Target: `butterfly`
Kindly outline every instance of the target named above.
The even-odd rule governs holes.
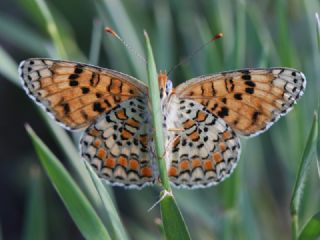
[[[173,88],[172,83],[164,72],[158,75],[166,149],[165,158],[169,179],[174,186],[186,188],[200,188],[218,184],[232,173],[240,157],[240,143],[239,136],[254,136],[265,131],[283,115],[287,113],[302,95],[306,86],[306,80],[303,73],[291,68],[271,68],[267,69],[247,69],[231,71],[193,78]],[[156,183],[159,179],[155,163],[156,159],[154,151],[153,132],[147,85],[131,76],[112,70],[75,62],[40,58],[31,58],[20,63],[19,72],[24,88],[29,96],[41,106],[58,122],[65,128],[71,130],[85,129],[79,144],[82,158],[89,162],[99,176],[110,184],[130,188],[139,188]]]

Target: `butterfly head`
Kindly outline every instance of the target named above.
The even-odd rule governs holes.
[[[158,75],[159,86],[160,92],[160,98],[163,99],[170,95],[173,89],[173,85],[171,80],[169,80],[166,72],[161,72],[160,70],[160,73]]]

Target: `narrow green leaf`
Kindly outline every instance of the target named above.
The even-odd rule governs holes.
[[[42,56],[47,53],[49,42],[41,36],[35,31],[21,22],[17,20],[17,18],[12,16],[1,13],[0,18],[0,32],[5,33],[1,35],[1,38],[12,44],[17,48],[27,51],[37,56]]]
[[[54,20],[50,10],[45,1],[46,0],[34,0],[37,4],[45,20],[47,25],[47,29],[54,43],[57,50],[59,56],[66,59],[68,58],[66,49],[65,48],[62,39],[62,37]]]
[[[103,204],[103,206],[108,214],[109,222],[111,223],[113,230],[113,238],[111,239],[118,239],[125,240],[129,239],[127,235],[126,231],[116,209],[115,205],[114,205],[111,197],[102,182],[98,177],[96,173],[94,172],[89,164],[90,163],[85,162],[85,164],[89,172],[95,186]]]
[[[278,52],[276,48],[276,44],[274,42],[272,34],[269,29],[264,23],[264,19],[260,13],[259,10],[260,9],[259,5],[255,2],[251,2],[251,3],[246,5],[246,10],[248,15],[248,19],[251,23],[253,26],[253,30],[256,31],[257,36],[259,41],[257,42],[259,43],[264,55],[266,55],[264,59],[260,60],[261,62],[262,60],[265,65],[266,59],[272,60],[273,64],[277,64],[277,62],[279,62],[278,56]],[[261,66],[262,62],[260,65]]]
[[[68,163],[71,168],[76,180],[78,184],[84,192],[90,201],[94,206],[98,206],[100,201],[98,194],[84,165],[79,154],[79,153],[75,147],[73,142],[64,129],[63,129],[53,120],[41,109],[39,109],[39,113],[44,120],[54,137],[60,147],[67,158]]]
[[[111,239],[107,230],[104,226],[93,207],[72,178],[60,162],[33,131],[30,126],[26,126],[26,129],[32,141],[37,154],[43,167],[51,181],[64,203],[72,218],[82,234],[87,239],[95,239],[99,240],[104,239]]]
[[[182,216],[174,200],[171,189],[166,167],[165,160],[163,157],[165,151],[164,142],[164,138],[162,128],[162,114],[160,100],[159,86],[157,78],[157,74],[156,65],[154,60],[153,53],[148,34],[144,32],[146,41],[147,59],[147,70],[148,76],[149,94],[151,103],[152,113],[153,127],[155,130],[155,142],[157,161],[159,169],[161,181],[164,188],[165,189],[162,193],[163,199],[160,200],[161,213],[163,221],[165,233],[168,240],[177,239],[190,239],[189,235],[188,230],[185,224]]]
[[[155,140],[156,154],[158,158],[158,163],[162,184],[165,189],[170,192],[171,191],[169,179],[167,173],[165,162],[162,156],[163,156],[165,151],[164,142],[164,138],[162,128],[163,124],[162,123],[163,120],[161,108],[159,86],[157,76],[157,72],[152,50],[149,38],[146,32],[145,33],[147,52],[147,67],[148,79],[149,93],[151,104],[152,117],[155,134]]]
[[[319,238],[320,236],[320,212],[318,212],[308,220],[304,227],[303,227],[301,232],[299,236],[299,240],[314,240]]]
[[[318,49],[320,49],[320,21],[319,14],[317,12],[315,13],[316,23],[317,37]]]
[[[99,58],[101,45],[101,41],[103,29],[101,21],[97,19],[95,19],[93,23],[93,29],[92,33],[90,50],[89,55],[89,60],[90,64],[97,65],[98,65]]]
[[[44,198],[41,174],[40,170],[38,166],[33,166],[30,172],[31,178],[28,194],[28,199],[26,211],[26,216],[24,220],[24,224],[23,239],[26,240],[40,240],[47,239],[47,235],[46,228],[47,230],[46,215],[46,206]]]
[[[183,218],[177,206],[173,196],[167,195],[160,203],[161,211],[161,215],[163,223],[163,226],[165,231],[166,239],[171,240],[178,240],[182,239],[186,240],[191,239],[187,228]]]
[[[316,156],[317,167],[319,179],[320,177],[320,128],[318,127],[317,145]],[[318,101],[318,113],[320,109],[320,98]],[[320,50],[320,46],[319,44],[319,48]]]
[[[287,1],[285,0],[280,0],[276,1],[276,15],[278,31],[279,42],[279,46],[278,51],[282,64],[286,65],[287,66],[292,66],[297,65],[296,62],[297,57],[295,57],[295,49],[293,46],[292,38],[287,36],[290,36],[290,31],[289,33],[290,25],[287,15],[289,14],[289,8],[285,7],[287,6]]]
[[[0,68],[0,74],[2,74],[4,76],[14,84],[20,86],[21,86],[19,81],[17,67],[18,69],[18,67],[16,63],[8,53],[0,46],[0,57],[1,61]]]
[[[245,12],[246,6],[245,0],[241,0],[236,2],[236,9],[237,7],[236,16],[236,35],[237,33],[235,48],[235,55],[236,53],[235,60],[235,64],[236,68],[240,68],[243,67],[244,59],[245,59],[246,47],[246,35],[247,37],[246,30],[246,16]]]
[[[298,215],[300,204],[303,194],[303,190],[306,177],[308,175],[310,164],[313,159],[311,156],[315,148],[317,142],[318,132],[318,115],[315,111],[311,129],[303,152],[302,157],[300,164],[293,191],[291,198],[290,208],[292,219],[292,232],[293,236],[296,236],[299,228],[298,220]]]
[[[155,52],[157,52],[157,62],[161,69],[166,69],[170,68],[173,64],[173,60],[172,53],[174,52],[173,47],[173,21],[170,9],[170,4],[166,1],[155,1],[153,5],[154,9],[156,29],[157,29],[156,34],[156,47]],[[152,46],[155,46],[154,42]]]

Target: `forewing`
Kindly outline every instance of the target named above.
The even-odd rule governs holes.
[[[168,115],[166,119],[167,131],[167,143],[166,160],[169,178],[172,183],[178,187],[191,188],[197,188],[206,187],[217,184],[229,176],[235,167],[239,157],[240,151],[240,143],[238,138],[234,131],[221,119],[215,116],[203,106],[193,100],[185,99],[178,99],[173,96],[168,108]]]
[[[24,60],[19,67],[20,77],[27,93],[59,122],[64,126],[70,129],[75,129],[82,128],[87,126],[102,113],[111,109],[120,103],[134,97],[146,95],[147,90],[146,86],[141,82],[130,76],[111,70],[74,62],[48,59],[35,59]]]
[[[176,95],[182,99],[191,99],[203,105],[216,116],[222,119],[238,133],[248,136],[257,134],[264,131],[269,127],[282,115],[286,114],[292,107],[303,93],[306,86],[306,82],[304,74],[294,69],[282,68],[272,68],[270,69],[248,69],[222,73],[209,76],[203,76],[188,81],[180,85],[176,89]]]
[[[139,188],[154,183],[156,174],[154,164],[154,147],[152,139],[152,130],[150,118],[150,113],[147,106],[146,97],[133,98],[118,105],[110,111],[104,114],[93,123],[85,132],[80,143],[82,157],[92,165],[100,177],[104,179],[109,183],[113,185],[123,186],[131,188]]]

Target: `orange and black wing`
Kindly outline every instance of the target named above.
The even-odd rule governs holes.
[[[22,61],[19,67],[20,77],[29,96],[43,107],[59,122],[65,127],[69,129],[79,129],[87,126],[102,113],[110,110],[119,104],[129,99],[140,96],[146,96],[147,86],[140,81],[127,75],[112,70],[74,62],[37,58]]]
[[[288,112],[304,92],[306,85],[306,80],[304,74],[294,69],[284,68],[272,68],[268,69],[252,69],[238,70],[194,78],[180,85],[176,89],[176,94],[179,99],[188,99],[193,100],[203,105],[216,116],[223,119],[233,130],[242,135],[248,136],[255,135],[264,131],[283,115]]]

